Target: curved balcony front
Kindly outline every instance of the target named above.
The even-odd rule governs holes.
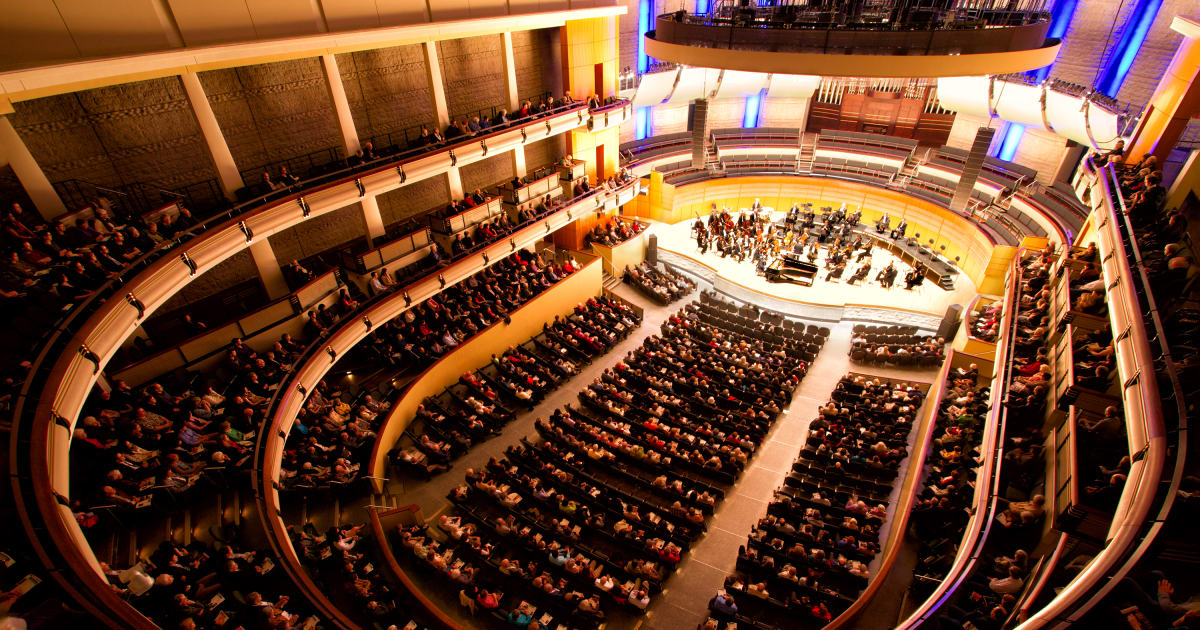
[[[658,16],[655,30],[645,34],[645,54],[663,61],[696,66],[753,72],[831,76],[894,77],[939,77],[1018,73],[1049,65],[1057,57],[1060,41],[1046,38],[1050,19],[1022,19],[1013,24],[1002,21],[954,21],[938,28],[920,28],[915,24],[811,24],[672,14]]]

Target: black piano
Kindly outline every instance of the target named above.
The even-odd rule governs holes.
[[[781,257],[773,262],[765,271],[765,279],[770,282],[791,282],[806,286],[812,286],[819,269],[817,265],[790,253],[784,253]]]

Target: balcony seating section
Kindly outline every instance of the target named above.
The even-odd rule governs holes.
[[[940,400],[933,430],[932,453],[925,463],[925,484],[911,515],[910,529],[920,541],[912,589],[920,597],[925,597],[946,577],[962,543],[973,503],[984,432],[991,398],[989,382],[981,382],[977,367],[955,368],[948,373],[946,387]]]
[[[724,591],[710,602],[710,615],[719,622],[761,627],[822,627],[853,603],[870,578],[868,565],[880,550],[878,532],[887,517],[887,503],[901,461],[906,457],[909,434],[925,393],[921,387],[901,382],[890,382],[870,376],[849,374],[841,379],[812,425],[804,447],[785,482],[739,551],[736,570],[726,578]],[[883,400],[891,401],[888,410],[877,406]]]

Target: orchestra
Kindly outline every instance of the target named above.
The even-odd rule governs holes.
[[[856,231],[862,218],[862,209],[849,211],[845,203],[837,208],[823,208],[823,220],[819,224],[812,203],[793,203],[779,224],[771,223],[769,210],[756,197],[751,208],[736,213],[713,202],[708,218],[697,215],[691,231],[701,255],[712,249],[722,258],[731,258],[739,262],[751,260],[757,274],[779,279],[781,269],[793,271],[804,266],[804,258],[814,270],[822,248],[828,251],[823,265],[827,272],[825,280],[840,280],[850,266],[853,270],[846,281],[851,285],[869,281],[874,240]],[[876,233],[889,235],[893,239],[904,238],[908,225],[903,218],[891,230],[891,217],[885,213],[873,226]],[[911,290],[923,285],[927,269],[924,264],[915,261],[915,266],[904,275],[904,288]],[[890,262],[873,280],[884,288],[891,288],[899,274],[894,263]]]

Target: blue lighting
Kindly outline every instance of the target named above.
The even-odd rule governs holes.
[[[759,118],[759,112],[761,101],[761,91],[750,95],[746,98],[744,115],[742,124],[743,128],[754,128],[758,126]]]
[[[1098,85],[1098,90],[1111,97],[1115,97],[1122,85],[1135,58],[1164,0],[1138,0],[1130,15],[1123,33]]]
[[[1026,126],[1020,124],[1010,123],[1004,135],[1004,137],[996,157],[1002,160],[1011,161],[1014,157],[1023,135]]]
[[[637,44],[637,73],[642,74],[648,70],[649,61],[645,51],[645,45],[644,40],[646,33],[650,30],[651,16],[653,0],[640,0],[639,5],[639,14]]]
[[[695,14],[699,15],[702,14],[707,14],[709,9],[709,4],[708,0],[697,0]]]
[[[652,135],[650,114],[651,112],[651,107],[642,107],[636,109],[635,116],[635,123],[636,127],[635,140],[641,140]]]
[[[1058,0],[1051,12],[1051,26],[1046,37],[1062,40],[1074,15],[1078,0]],[[1048,76],[1053,63],[1049,65],[1029,72],[1028,75],[1040,82]]]

